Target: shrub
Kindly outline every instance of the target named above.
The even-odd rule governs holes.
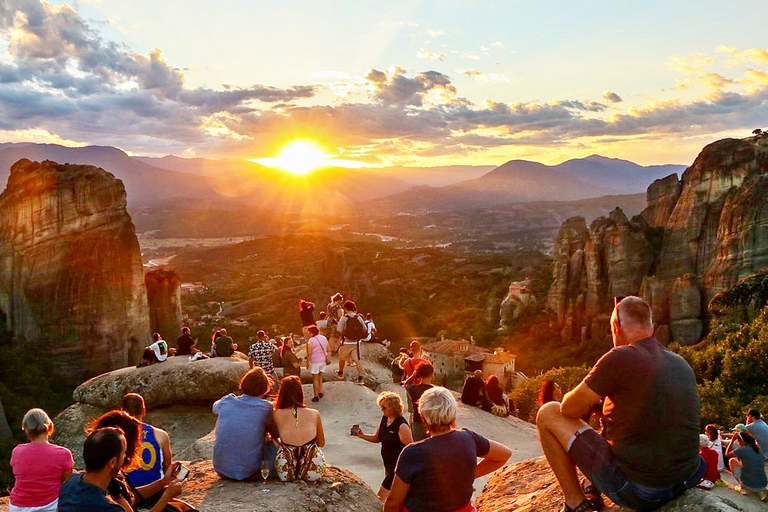
[[[518,415],[520,418],[533,423],[538,411],[538,404],[537,404],[539,389],[542,382],[547,379],[553,380],[560,386],[564,393],[573,388],[585,377],[589,370],[585,365],[580,367],[571,367],[555,368],[543,374],[525,379],[516,386],[509,395],[518,410]]]

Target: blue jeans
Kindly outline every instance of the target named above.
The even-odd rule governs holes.
[[[582,427],[571,440],[567,448],[571,458],[592,483],[618,505],[642,512],[651,511],[670,501],[688,489],[697,485],[706,471],[706,464],[703,458],[698,457],[698,466],[694,472],[686,481],[664,488],[654,488],[641,485],[628,479],[617,465],[608,442],[590,427]]]

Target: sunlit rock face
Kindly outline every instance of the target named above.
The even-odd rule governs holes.
[[[92,166],[61,165],[51,161],[36,162],[23,159],[13,164],[6,189],[0,196],[0,307],[7,315],[7,327],[23,342],[45,344],[56,354],[71,375],[88,376],[135,363],[148,339],[149,324],[140,250],[131,218],[126,209],[126,194],[122,182],[106,171]]]
[[[174,341],[180,332],[182,317],[180,278],[175,271],[168,269],[158,269],[150,271],[145,274],[145,281],[148,298],[150,325],[152,332],[159,332],[165,340]]]
[[[654,182],[647,190],[647,207],[640,215],[628,221],[618,208],[607,218],[599,218],[587,229],[583,219],[574,217],[564,223],[555,241],[553,283],[549,297],[549,307],[557,314],[564,341],[601,338],[607,335],[606,324],[614,296],[640,295],[651,303],[657,330],[663,338],[687,344],[697,343],[706,332],[708,315],[707,304],[717,293],[727,289],[739,280],[768,266],[768,136],[756,136],[743,139],[726,139],[706,146],[680,180],[674,175]]]

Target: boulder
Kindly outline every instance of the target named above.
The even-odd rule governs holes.
[[[119,407],[122,397],[129,392],[136,392],[143,395],[148,409],[181,404],[197,404],[218,399],[228,393],[237,391],[239,380],[248,369],[248,363],[234,358],[214,358],[190,362],[187,356],[169,357],[166,362],[140,368],[127,367],[97,376],[80,385],[73,393],[74,400],[81,403],[102,407],[113,408]]]
[[[85,165],[61,165],[51,161],[37,162],[21,159],[13,165],[7,187],[0,197],[0,310],[6,312],[8,325],[18,339],[41,344],[58,356],[60,370],[77,380],[138,362],[141,348],[146,345],[150,334],[147,302],[140,249],[132,220],[126,209],[126,193],[122,182],[103,169]]]
[[[364,385],[375,391],[381,384],[385,383],[392,382],[392,373],[388,366],[386,367],[369,360],[364,360],[363,363],[365,371],[364,380]],[[327,366],[323,374],[324,383],[342,380],[337,378],[333,371],[338,369],[338,358],[335,356],[331,356],[331,364]],[[348,381],[352,381],[357,378],[357,372],[355,368],[346,365],[344,371],[344,380]],[[301,379],[304,384],[312,384],[312,376],[309,370],[303,366],[301,370]],[[275,368],[275,372],[281,380],[284,375],[283,368]],[[382,345],[376,345],[383,349]]]
[[[563,505],[563,495],[549,465],[544,457],[537,457],[508,466],[497,472],[491,477],[476,501],[477,512],[510,512],[514,511],[537,512],[559,512]],[[759,510],[737,506],[734,501],[715,492],[696,489],[690,489],[675,500],[658,509],[659,512],[698,512],[702,511],[713,512],[731,512]],[[605,497],[606,505],[604,511],[619,512],[630,512],[629,509],[618,507]],[[757,507],[763,507],[756,499]],[[736,494],[731,491],[735,498]]]
[[[144,419],[145,422],[167,431],[170,437],[172,449],[176,457],[182,460],[189,460],[179,455],[187,450],[200,438],[210,432],[215,425],[216,418],[209,405],[198,405],[194,406],[175,406],[149,411]],[[72,452],[75,459],[76,468],[83,469],[82,448],[85,437],[85,429],[90,422],[110,409],[77,403],[67,408],[54,418],[55,430],[53,442],[69,448]]]
[[[375,493],[359,478],[351,472],[331,465],[322,479],[318,482],[308,483],[302,481],[287,483],[274,480],[239,482],[220,478],[215,472],[210,461],[203,461],[190,465],[190,473],[180,497],[202,512],[250,512],[254,510],[264,510],[272,512],[294,512],[299,510],[307,512],[380,512],[382,505]]]

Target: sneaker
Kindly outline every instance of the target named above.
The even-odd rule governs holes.
[[[343,373],[338,371],[339,370],[334,370],[333,373],[336,377],[340,379],[344,379],[344,377]]]
[[[760,500],[764,502],[768,502],[768,490],[764,490],[760,492],[759,495]]]
[[[740,485],[736,485],[734,489],[737,492],[743,495],[747,495],[748,493],[749,492]]]
[[[318,394],[319,398],[323,398],[324,397],[324,393],[322,392]]]
[[[362,376],[358,376],[356,382],[359,384],[363,384],[364,382],[364,378]]]
[[[313,402],[319,402],[319,396],[315,396],[310,400]]]

